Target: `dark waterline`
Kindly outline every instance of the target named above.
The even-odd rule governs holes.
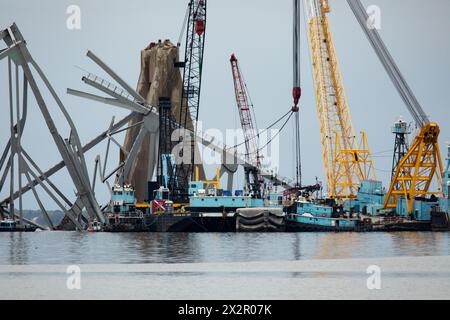
[[[231,262],[289,260],[365,258],[409,256],[441,256],[450,254],[450,240],[449,233],[414,232],[392,233],[227,233],[176,234],[172,233],[89,233],[67,232],[38,232],[34,233],[0,233],[0,264],[74,264],[157,263]]]

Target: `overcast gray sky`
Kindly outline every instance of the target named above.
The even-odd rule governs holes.
[[[107,127],[113,115],[119,118],[126,115],[125,111],[66,95],[66,87],[88,90],[80,80],[83,73],[77,66],[101,74],[100,70],[85,55],[87,49],[92,50],[134,87],[138,81],[141,48],[158,39],[171,39],[174,43],[178,39],[188,0],[94,0],[43,0],[39,1],[17,0],[1,0],[0,25],[4,28],[13,22],[17,23],[27,41],[29,50],[48,77],[76,123],[82,140],[86,142]],[[292,5],[290,0],[229,0],[225,1],[209,0],[208,5],[207,40],[205,55],[200,117],[206,127],[225,129],[239,126],[229,63],[230,53],[237,53],[256,109],[259,128],[263,128],[288,110],[292,103]],[[450,141],[450,112],[447,95],[450,85],[450,41],[448,35],[450,28],[450,0],[369,0],[364,5],[376,4],[382,9],[382,36],[408,82],[431,119],[439,122],[441,129],[441,146],[444,159],[446,154],[445,142]],[[345,85],[355,131],[366,131],[379,177],[387,187],[391,163],[391,153],[378,153],[393,149],[393,136],[390,132],[391,124],[401,116],[411,122],[410,116],[344,0],[331,0],[331,25]],[[304,183],[313,183],[316,175],[324,182],[320,139],[307,38],[303,24],[302,45],[302,68],[303,96],[301,102],[301,134]],[[49,142],[49,136],[36,118],[27,127],[26,146],[43,169],[58,161]],[[294,177],[292,125],[281,136],[281,175]],[[81,30],[66,29],[67,7],[74,4],[81,8]],[[5,60],[0,65],[0,95],[3,107],[7,106]],[[0,140],[2,148],[8,134],[7,119],[3,119],[0,130]],[[87,155],[88,166],[92,166],[95,155],[105,149],[103,145]],[[107,201],[106,192],[100,192],[100,202]],[[38,113],[31,111],[30,118]]]

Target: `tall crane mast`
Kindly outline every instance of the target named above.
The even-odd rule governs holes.
[[[356,197],[359,184],[361,180],[375,179],[375,172],[371,154],[364,132],[360,144],[357,143],[345,92],[339,64],[335,50],[329,23],[328,14],[331,10],[327,0],[305,0],[308,18],[309,39],[312,55],[312,61],[316,94],[316,99],[320,128],[323,158],[329,197],[336,199],[349,199]]]
[[[256,128],[251,113],[251,104],[247,89],[236,57],[233,53],[230,59],[234,84],[236,100],[245,142],[246,154],[246,161],[254,166],[247,166],[244,168],[245,172],[245,180],[247,192],[248,192],[257,197],[261,197],[261,179],[260,175],[261,161],[258,145],[257,133],[255,129]]]
[[[292,92],[294,104],[292,111],[295,112],[295,137],[296,175],[296,187],[298,188],[302,187],[301,157],[300,138],[300,128],[299,109],[298,105],[301,97],[301,78],[300,45],[301,23],[301,0],[293,0],[293,90]]]
[[[438,141],[440,129],[437,123],[431,122],[413,93],[388,50],[377,30],[368,26],[367,22],[369,18],[365,9],[359,0],[347,0],[349,5],[367,37],[369,41],[403,100],[408,110],[415,121],[416,125],[420,130],[411,143],[408,151],[397,165],[396,169],[391,181],[390,187],[385,199],[385,208],[396,208],[399,197],[404,197],[406,200],[409,215],[413,213],[413,203],[415,198],[438,194],[440,193],[430,191],[431,182],[436,178],[439,186],[442,180],[443,168]]]
[[[393,157],[391,173],[391,181],[395,174],[397,168],[400,162],[406,154],[409,149],[409,143],[407,137],[411,133],[411,129],[409,124],[401,120],[395,122],[393,127],[392,132],[395,136],[394,150]]]
[[[207,4],[207,0],[190,0],[188,10],[186,41],[185,48],[182,95],[180,113],[180,125],[184,128],[192,130],[196,135],[199,114],[200,96],[202,80],[202,75],[205,40],[206,22]],[[183,152],[188,151],[190,156],[183,154],[183,159],[189,158],[188,163],[177,166],[177,175],[180,184],[187,186],[189,179],[193,179],[195,164],[195,154],[196,138],[188,136],[190,134],[184,134],[183,141]]]

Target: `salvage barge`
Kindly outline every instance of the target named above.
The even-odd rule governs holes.
[[[284,212],[278,202],[274,204],[269,200],[275,197],[270,197],[265,201],[248,196],[244,196],[242,192],[238,191],[232,196],[215,189],[207,193],[201,180],[191,183],[191,190],[193,194],[188,205],[175,209],[171,197],[170,189],[162,187],[153,192],[153,200],[148,204],[137,204],[133,188],[129,186],[115,186],[112,191],[112,196],[108,210],[104,214],[108,223],[102,229],[106,232],[217,232],[256,231],[260,232],[271,231],[284,231]]]
[[[355,199],[351,208],[345,203],[339,204],[332,200],[313,199],[303,191],[295,193],[291,190],[282,194],[271,194],[264,199],[254,198],[237,190],[234,195],[217,189],[205,190],[201,181],[191,182],[191,191],[193,195],[189,197],[189,204],[175,207],[168,188],[161,187],[153,192],[153,200],[146,204],[137,204],[132,186],[115,186],[108,212],[104,212],[107,222],[102,231],[111,232],[284,232],[359,232],[382,231],[437,231],[448,230],[448,218],[447,207],[448,199],[441,199],[441,207],[433,206],[433,202],[417,203],[425,206],[412,219],[406,215],[400,215],[393,212],[382,212],[378,210],[375,214],[365,207],[364,201]],[[366,182],[360,187],[361,192],[366,192],[370,183]],[[362,205],[364,205],[363,210],[354,211]]]
[[[150,203],[137,204],[132,186],[114,186],[109,210],[104,213],[108,223],[103,227],[103,231],[116,232],[269,232],[306,232],[310,231],[341,232],[398,231],[450,231],[449,209],[450,205],[450,147],[449,158],[442,183],[443,197],[415,198],[413,214],[407,212],[405,198],[399,198],[396,208],[387,210],[383,206],[385,195],[380,181],[362,181],[356,198],[338,202],[332,199],[322,199],[319,195],[320,185],[286,190],[281,194],[268,192],[265,197],[256,197],[237,189],[232,196],[230,191],[218,189],[219,181],[216,181],[213,187],[204,181],[191,181],[189,187],[188,204],[175,204],[171,199],[171,191],[164,187],[153,190]]]

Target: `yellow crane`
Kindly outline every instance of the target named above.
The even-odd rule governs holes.
[[[437,183],[437,185],[441,185],[443,172],[443,166],[438,141],[440,130],[439,125],[428,118],[420,104],[413,93],[388,50],[376,28],[370,28],[368,24],[369,18],[365,8],[359,0],[347,0],[350,7],[385,69],[399,93],[419,129],[413,140],[408,151],[398,164],[392,179],[389,190],[386,196],[384,206],[391,209],[396,208],[399,198],[403,197],[406,201],[408,212],[411,217],[414,207],[414,201],[416,197],[423,197],[435,195],[441,195],[441,192],[436,192],[430,191],[431,184],[434,179]]]
[[[371,154],[365,133],[361,131],[361,139],[358,144],[351,118],[343,83],[341,72],[334,45],[327,15],[330,11],[328,0],[305,0],[305,8],[307,12],[308,28],[316,95],[316,101],[320,127],[323,158],[329,197],[336,199],[351,199],[356,197],[360,181],[372,179],[376,179],[376,175]]]
[[[411,215],[413,211],[413,202],[416,197],[424,197],[432,195],[439,195],[442,193],[430,191],[431,183],[435,177],[439,186],[441,185],[443,168],[438,141],[440,129],[437,123],[431,122],[428,119],[419,126],[421,126],[419,133],[416,135],[410,148],[406,154],[399,163],[395,172],[388,192],[385,199],[385,208],[396,208],[399,197],[405,197],[409,215]]]

